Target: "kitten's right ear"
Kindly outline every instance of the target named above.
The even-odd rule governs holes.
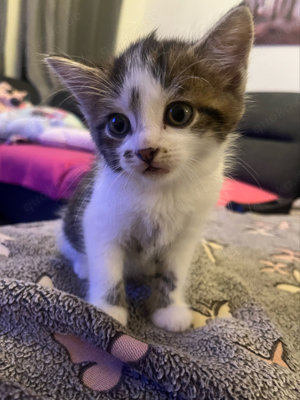
[[[246,79],[246,74],[249,55],[253,42],[254,32],[252,16],[249,8],[243,5],[241,5],[232,9],[209,31],[207,35],[194,45],[194,48],[201,57],[209,70],[222,77],[223,83],[234,90],[243,91],[245,87]]]
[[[64,57],[54,55],[56,56],[50,56],[45,58],[45,62],[51,67],[75,96],[77,99],[82,110],[85,115],[90,115],[91,107],[95,106],[96,97],[99,96],[100,88],[100,84],[103,79],[102,72],[97,68],[89,67],[80,63]]]

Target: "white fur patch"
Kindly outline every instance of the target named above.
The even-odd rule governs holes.
[[[187,330],[191,326],[193,317],[192,312],[187,306],[178,306],[173,304],[165,308],[156,310],[152,316],[152,322],[158,327],[170,331],[179,332]]]

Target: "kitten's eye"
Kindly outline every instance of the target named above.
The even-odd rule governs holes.
[[[190,105],[183,103],[176,103],[169,106],[166,111],[165,119],[165,123],[172,126],[178,127],[186,125],[191,119],[193,115],[193,109]]]
[[[116,137],[120,138],[125,136],[129,131],[131,127],[130,123],[127,117],[121,114],[115,114],[110,117],[110,118],[107,124],[107,128],[110,134]]]

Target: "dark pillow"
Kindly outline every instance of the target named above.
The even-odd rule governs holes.
[[[244,136],[260,139],[270,139],[290,142],[295,141],[299,142],[300,140],[299,124],[300,120],[300,97],[298,93],[273,93],[248,93],[248,101],[245,115],[239,127],[239,132]]]
[[[231,176],[242,181],[246,182],[278,194],[281,197],[294,199],[300,196],[300,142],[285,142],[273,140],[269,137],[267,140],[260,138],[259,139],[241,136],[237,141],[236,158],[236,163],[233,157],[233,167],[231,172]]]
[[[86,124],[86,123],[85,119],[78,106],[77,102],[75,98],[70,92],[66,91],[60,91],[54,95],[49,104],[50,106],[54,107],[61,108],[76,115],[80,118],[82,122]]]

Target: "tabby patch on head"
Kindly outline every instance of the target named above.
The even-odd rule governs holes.
[[[89,124],[94,141],[109,167],[116,172],[125,172],[134,177],[152,180],[168,181],[175,178],[195,160],[203,163],[234,131],[244,112],[244,95],[248,58],[253,39],[252,19],[249,10],[245,7],[239,7],[228,13],[204,38],[194,42],[187,42],[175,40],[159,40],[155,32],[131,45],[125,52],[101,67],[90,67],[60,56],[50,56],[46,60],[61,77],[76,97]]]

